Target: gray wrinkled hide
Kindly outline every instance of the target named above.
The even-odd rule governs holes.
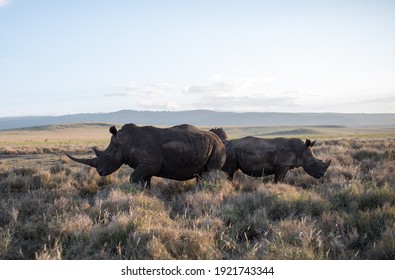
[[[315,158],[311,150],[315,143],[308,140],[305,142],[296,138],[285,138],[265,139],[254,137],[246,137],[229,141],[223,129],[218,128],[210,130],[219,136],[225,145],[226,149],[226,161],[222,169],[228,174],[230,179],[232,179],[236,171],[240,169],[244,173],[250,176],[259,177],[275,174],[274,182],[283,181],[288,171],[294,168],[301,167],[310,175],[317,179],[323,177],[331,162],[330,160],[326,162]]]
[[[118,169],[124,164],[129,165],[134,170],[131,176],[131,182],[140,182],[145,186],[149,188],[151,177],[154,176],[178,180],[188,180],[198,176],[203,172],[218,169],[220,170],[225,162],[226,154],[225,147],[219,138],[213,133],[199,129],[190,125],[181,125],[168,128],[158,128],[150,126],[146,126],[140,127],[133,124],[126,124],[118,132],[115,127],[109,128],[112,136],[109,146],[103,151],[94,150],[97,158],[89,159],[78,159],[68,155],[72,160],[95,167],[100,176],[105,176],[110,174]]]

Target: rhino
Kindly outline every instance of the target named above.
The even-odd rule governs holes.
[[[301,167],[311,176],[317,179],[323,177],[326,171],[331,164],[331,160],[324,162],[315,157],[311,149],[316,142],[308,139],[304,142],[300,139],[294,138],[286,138],[264,139],[250,136],[238,139],[229,140],[225,132],[221,127],[209,130],[218,135],[225,145],[226,151],[226,161],[222,170],[228,174],[230,180],[232,180],[236,171],[240,170],[247,175],[255,177],[260,177],[274,174],[274,183],[283,181],[289,169]]]
[[[226,158],[226,151],[224,145],[217,135],[211,132],[202,130],[190,125],[185,124],[167,128],[159,128],[151,126],[138,126],[134,124],[126,124],[118,131],[114,125],[109,130],[112,135],[110,145],[103,151],[93,148],[96,158],[76,158],[66,153],[69,158],[76,162],[88,165],[95,168],[100,176],[105,176],[117,171],[124,163],[134,169],[130,177],[130,183],[141,183],[143,187],[150,188],[151,184],[151,178],[155,176],[182,181],[197,178],[204,172],[210,171],[216,169],[221,170]]]

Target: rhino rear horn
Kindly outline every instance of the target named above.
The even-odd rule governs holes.
[[[96,156],[99,157],[103,156],[105,154],[103,152],[95,148],[93,148],[93,150]]]
[[[92,167],[97,167],[97,158],[89,159],[79,159],[72,156],[66,153],[65,152],[66,156],[67,156],[72,160],[76,162],[88,165]]]

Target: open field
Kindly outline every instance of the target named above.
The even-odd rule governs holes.
[[[6,155],[19,154],[31,154],[54,153],[62,153],[65,151],[84,151],[88,147],[94,145],[107,144],[109,140],[109,135],[108,130],[109,124],[71,124],[69,125],[56,125],[40,127],[35,127],[24,129],[0,131],[0,154]]]
[[[110,135],[107,129],[114,124],[102,123],[84,123],[82,124],[53,125],[14,130],[6,130],[0,131],[0,155],[35,154],[49,154],[69,152],[88,152],[92,146],[105,147],[109,143]],[[319,139],[360,138],[376,138],[393,137],[395,134],[395,127],[363,128],[354,128],[335,126],[313,126],[297,127],[275,126],[266,127],[258,126],[226,126],[224,128],[230,138],[238,138],[246,136],[253,136],[270,138],[279,137],[291,137]],[[201,127],[208,130],[214,127]],[[120,123],[116,127],[121,128]]]
[[[272,177],[252,178],[238,173],[233,183],[221,172],[211,172],[196,189],[194,180],[179,182],[154,177],[150,192],[128,182],[131,169],[125,166],[110,176],[101,178],[90,168],[71,162],[62,154],[66,151],[78,154],[87,154],[92,146],[105,147],[109,141],[108,124],[91,125],[62,126],[0,132],[0,259],[395,259],[395,129],[353,129],[337,127],[226,127],[227,134],[233,138],[248,135],[267,137],[284,136],[318,139],[314,152],[319,159],[332,159],[332,163],[323,179],[316,180],[304,173],[302,169],[290,170],[283,184],[272,184]]]

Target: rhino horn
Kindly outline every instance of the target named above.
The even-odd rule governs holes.
[[[96,156],[99,157],[103,156],[104,153],[101,151],[95,148],[93,148],[93,150]]]
[[[72,160],[76,162],[88,165],[92,167],[97,167],[97,158],[89,159],[79,159],[72,156],[66,153],[66,157],[67,156]]]
[[[326,169],[330,166],[331,162],[331,160],[328,160],[325,164],[325,169]]]

